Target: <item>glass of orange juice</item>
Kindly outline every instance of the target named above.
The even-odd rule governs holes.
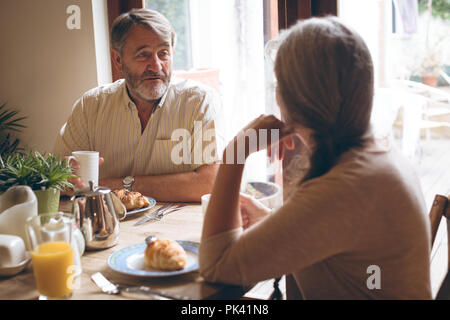
[[[71,245],[72,234],[74,229],[75,221],[73,216],[59,212],[60,213],[41,214],[28,219],[26,225],[27,234],[31,245],[31,253],[34,276],[36,281],[37,288],[40,294],[39,299],[43,300],[50,299],[69,299],[72,295],[74,280],[74,251]]]

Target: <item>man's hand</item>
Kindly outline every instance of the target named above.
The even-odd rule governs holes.
[[[74,189],[82,189],[86,187],[85,183],[83,182],[81,178],[77,177],[75,178],[71,178],[67,180],[72,184]],[[71,158],[69,162],[69,164],[72,168],[75,171],[79,169],[80,169],[80,165],[75,159]],[[74,193],[73,189],[66,189],[61,192],[61,195],[72,197]],[[103,157],[99,157],[99,165],[100,165],[104,162],[104,158]],[[65,157],[66,160],[69,157]]]
[[[259,221],[268,215],[272,211],[260,202],[254,198],[246,194],[240,193],[240,208],[242,220],[243,228],[246,229]]]

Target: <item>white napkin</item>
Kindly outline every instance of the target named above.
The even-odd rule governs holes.
[[[24,240],[27,250],[31,249],[26,233],[25,224],[28,218],[37,215],[37,200],[35,195],[31,188],[27,186],[16,186],[10,188],[0,196],[0,234],[7,234],[19,236]]]

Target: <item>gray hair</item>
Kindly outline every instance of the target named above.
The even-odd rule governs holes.
[[[164,15],[156,11],[143,8],[139,9],[133,9],[128,12],[123,14],[116,18],[112,26],[110,43],[112,48],[121,52],[124,46],[129,33],[135,25],[140,25],[154,32],[163,40],[171,44],[172,48],[174,48],[176,43],[176,34],[171,24]]]
[[[301,21],[280,35],[280,44],[275,62],[275,72],[277,79],[277,90],[285,110],[287,121],[313,130],[314,145],[310,161],[311,168],[305,179],[307,180],[324,174],[333,166],[341,154],[351,148],[361,146],[365,140],[370,126],[370,120],[374,87],[373,70],[373,65],[369,50],[361,37],[354,31],[343,24],[337,17],[326,17],[322,18],[313,18]]]

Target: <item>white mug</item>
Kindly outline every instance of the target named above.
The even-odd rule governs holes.
[[[80,167],[79,169],[75,171],[75,175],[79,177],[85,185],[85,189],[89,187],[89,181],[93,181],[94,187],[98,187],[99,171],[99,152],[95,151],[75,151],[66,159],[70,162],[71,158],[75,160],[79,163]]]
[[[202,195],[201,198],[202,212],[204,216],[205,214],[207,209],[211,194],[204,194],[206,195]]]

